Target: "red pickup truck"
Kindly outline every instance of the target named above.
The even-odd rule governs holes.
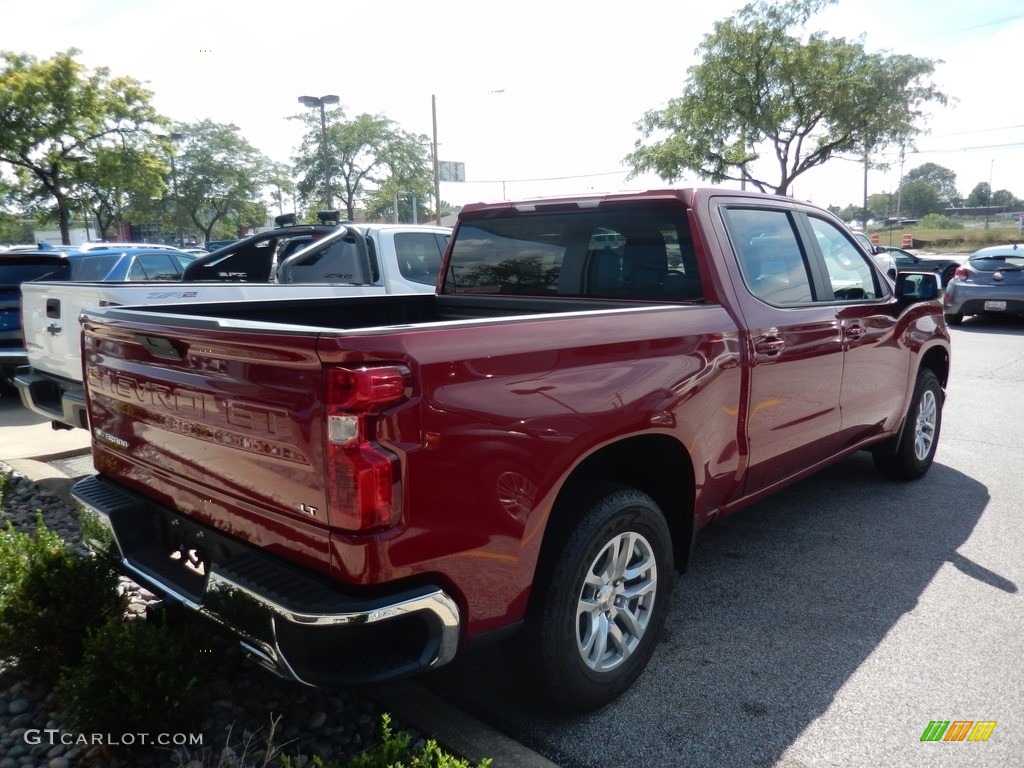
[[[935,274],[901,274],[893,284],[834,215],[791,199],[717,189],[693,189],[471,205],[461,210],[435,294],[233,302],[167,307],[107,307],[84,312],[83,358],[96,476],[79,482],[73,493],[112,533],[127,571],[153,590],[230,626],[260,663],[283,675],[318,686],[378,681],[446,664],[467,646],[521,627],[520,644],[555,701],[577,711],[599,707],[626,690],[648,663],[669,607],[673,573],[686,567],[695,537],[704,526],[857,450],[869,449],[882,473],[907,480],[924,475],[934,459],[951,356]]]

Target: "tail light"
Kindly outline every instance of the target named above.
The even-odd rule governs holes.
[[[954,279],[958,279],[965,280],[969,277],[969,270],[964,266],[962,265],[957,267],[954,274]]]
[[[397,472],[397,457],[376,442],[376,429],[381,412],[406,398],[410,372],[402,365],[381,365],[355,368],[336,367],[327,369],[325,413],[327,434],[326,453],[328,489],[327,495],[332,523],[340,528],[356,532],[368,532],[394,526],[399,521],[401,514]]]

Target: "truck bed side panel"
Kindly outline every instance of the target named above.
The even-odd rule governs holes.
[[[679,442],[693,456],[698,505],[716,506],[733,489],[737,469],[736,420],[740,390],[737,329],[721,307],[662,307],[566,317],[521,318],[384,335],[322,336],[320,353],[325,362],[350,363],[359,358],[416,363],[415,402],[395,410],[382,432],[382,443],[402,458],[403,530],[398,536],[382,537],[377,548],[367,552],[364,539],[332,534],[332,555],[339,578],[350,583],[439,574],[448,585],[476,584],[467,609],[471,633],[494,628],[520,616],[525,607],[545,525],[563,481],[581,461],[612,442],[655,431]],[[669,514],[691,514],[687,508]]]

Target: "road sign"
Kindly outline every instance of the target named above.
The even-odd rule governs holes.
[[[439,180],[447,182],[465,182],[465,164],[461,162],[439,161]]]

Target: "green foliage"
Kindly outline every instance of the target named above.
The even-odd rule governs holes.
[[[31,244],[34,242],[34,233],[32,222],[10,214],[0,213],[0,243]]]
[[[89,70],[75,59],[80,51],[71,49],[44,61],[27,54],[0,51],[0,162],[12,168],[19,182],[19,204],[33,213],[53,212],[60,226],[63,242],[69,243],[69,220],[74,207],[73,168],[80,158],[89,158],[98,148],[117,146],[117,140],[136,140],[165,121],[150,105],[152,93],[131,77],[112,77],[106,68]]]
[[[755,0],[727,19],[717,22],[698,48],[703,61],[690,68],[683,96],[671,100],[665,109],[648,111],[637,125],[642,135],[626,162],[633,166],[632,177],[649,170],[672,183],[688,170],[714,183],[747,180],[760,189],[785,194],[796,177],[838,155],[876,150],[893,143],[905,144],[919,132],[922,105],[933,100],[944,104],[946,97],[927,81],[937,62],[908,56],[868,53],[861,43],[814,33],[803,40],[790,32],[802,28],[814,13],[837,0],[793,0],[777,3]],[[755,177],[754,165],[763,149],[773,162],[764,165],[781,170],[775,182]]]
[[[926,179],[920,178],[905,182],[900,188],[899,199],[899,215],[919,218],[929,214],[939,214],[947,205],[940,199],[936,187]]]
[[[960,230],[964,229],[963,223],[947,217],[937,214],[931,213],[921,218],[917,226],[922,229],[937,230]]]
[[[174,152],[178,182],[178,194],[183,218],[200,230],[206,241],[213,239],[218,226],[227,226],[234,236],[240,228],[262,225],[267,218],[267,208],[261,197],[270,164],[267,158],[247,141],[234,124],[219,124],[207,119],[192,123],[175,126],[181,137],[173,146],[168,145],[167,152]]]
[[[160,198],[167,186],[163,177],[170,172],[167,163],[149,147],[125,141],[119,146],[100,146],[81,162],[75,163],[70,174],[72,192],[95,217],[99,228],[97,238],[110,237],[112,226],[119,221],[124,211],[134,206],[145,205],[154,198]]]
[[[427,137],[406,133],[384,115],[361,114],[351,120],[344,120],[344,109],[337,107],[326,112],[328,159],[330,171],[330,195],[332,204],[342,203],[348,219],[354,219],[356,203],[375,196],[380,199],[368,201],[367,208],[391,208],[394,191],[414,193],[423,201],[432,198],[432,170],[426,149]],[[306,205],[313,202],[322,207],[325,195],[321,123],[318,110],[310,110],[290,118],[302,121],[307,129],[294,161],[298,181],[297,192]]]
[[[995,206],[1012,206],[1021,204],[1021,200],[1015,197],[1009,190],[1001,189],[993,192],[991,198],[991,204]]]
[[[987,182],[979,182],[972,190],[965,203],[966,207],[983,207],[989,205],[992,195],[991,185]]]
[[[391,727],[391,720],[389,714],[383,713],[381,720],[381,739],[377,744],[343,764],[336,760],[324,761],[320,756],[314,756],[308,765],[314,768],[474,768],[469,761],[452,755],[442,750],[433,739],[427,740],[421,748],[417,749],[412,745],[412,736],[407,732],[395,733]],[[301,764],[299,759],[282,756],[281,761],[282,768],[299,768]],[[491,765],[491,759],[483,759],[475,768],[486,768]]]
[[[934,190],[937,203],[941,208],[952,207],[959,204],[960,198],[956,186],[956,174],[951,170],[935,163],[929,162],[908,171],[903,178],[904,185],[916,182],[925,182]]]
[[[10,523],[0,533],[0,658],[8,659],[16,669],[32,679],[49,683],[56,682],[62,666],[76,665],[81,658],[84,632],[123,612],[125,602],[114,593],[117,580],[114,560],[108,556],[84,557],[76,554],[55,532],[47,530],[39,513],[35,532],[18,532]]]
[[[84,733],[183,733],[196,730],[209,705],[209,696],[206,682],[211,671],[203,655],[198,634],[185,628],[168,628],[148,620],[111,620],[87,632],[80,665],[65,668],[61,679],[63,702],[71,726]]]

